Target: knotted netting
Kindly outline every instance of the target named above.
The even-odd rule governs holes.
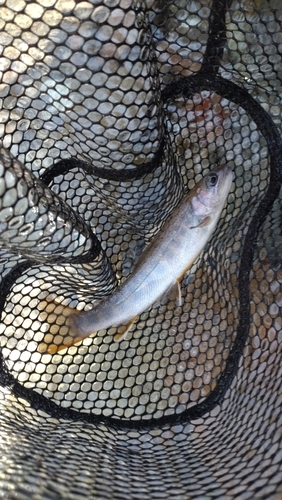
[[[0,5],[0,126],[1,148],[0,176],[1,352],[1,455],[0,498],[10,499],[199,499],[282,499],[281,404],[282,277],[281,178],[282,6],[280,0],[178,0],[174,1],[102,0],[1,0]],[[217,228],[181,283],[182,305],[167,297],[141,314],[123,341],[114,342],[115,328],[105,329],[66,349],[51,353],[46,350],[60,335],[60,304],[84,310],[114,291],[132,272],[135,262],[185,194],[211,169],[228,163],[235,177]],[[46,311],[51,297],[57,304],[46,322]]]

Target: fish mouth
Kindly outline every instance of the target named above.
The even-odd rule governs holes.
[[[215,174],[218,176],[218,180],[217,184],[214,188],[211,193],[211,197],[207,196],[207,197],[203,196],[200,201],[209,208],[209,205],[212,211],[216,210],[224,205],[228,196],[234,176],[234,172],[232,170],[227,164],[223,164],[225,165],[219,166],[211,171],[210,174]],[[213,208],[211,208],[211,199],[213,199],[212,206],[213,204]]]
[[[224,164],[224,165],[219,166],[215,169],[212,171],[216,173],[222,172],[222,173],[225,177],[228,176],[230,172],[233,174],[233,172],[229,166],[228,164]]]
[[[219,175],[219,179],[218,188],[219,190],[224,189],[228,192],[229,192],[231,185],[232,182],[234,178],[234,173],[228,165],[229,164],[225,164],[223,165],[218,167],[217,169],[213,170],[213,172]]]

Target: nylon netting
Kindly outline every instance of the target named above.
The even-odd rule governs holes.
[[[281,130],[282,8],[280,0],[182,0],[170,1],[106,0],[76,1],[58,0],[1,0],[0,5],[0,126],[1,148],[0,161],[1,371],[1,457],[0,497],[7,499],[125,499],[282,499],[281,408],[282,273],[281,192]],[[112,292],[130,275],[137,259],[181,199],[208,171],[227,163],[235,174],[231,190],[214,234],[181,283],[182,306],[167,296],[140,316],[124,340],[115,343],[112,327],[52,355],[46,349],[60,334],[60,304],[85,309]],[[45,319],[49,298],[57,300],[51,325]]]

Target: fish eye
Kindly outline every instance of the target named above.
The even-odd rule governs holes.
[[[213,173],[209,175],[208,175],[207,179],[207,183],[208,187],[213,187],[217,184],[218,180],[218,178],[217,174]]]

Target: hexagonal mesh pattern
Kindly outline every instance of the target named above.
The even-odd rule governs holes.
[[[281,499],[281,350],[282,320],[281,187],[282,176],[281,103],[282,9],[277,0],[126,1],[2,0],[0,8],[0,135],[1,139],[0,160],[1,372],[1,498],[106,498],[160,498],[199,499]],[[159,234],[164,223],[188,190],[214,168],[228,163],[235,177],[214,234],[181,282],[181,305],[168,293],[139,316],[125,338],[116,343],[114,326],[59,351],[52,348],[62,343],[62,312],[66,306],[86,311],[126,281],[147,244]]]

